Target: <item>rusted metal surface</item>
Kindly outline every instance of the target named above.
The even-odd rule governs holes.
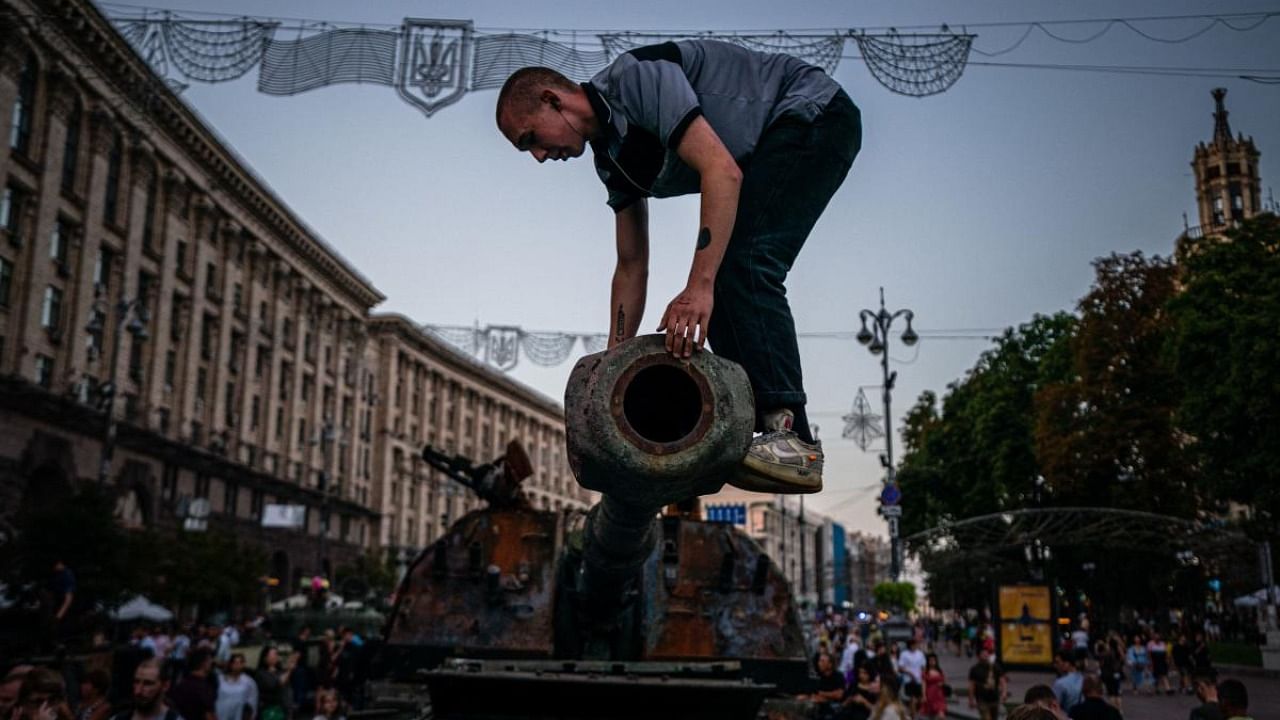
[[[649,558],[644,570],[645,632],[644,659],[724,660],[798,661],[804,673],[805,651],[796,605],[788,583],[778,568],[753,540],[731,526],[666,517],[663,521],[662,549]]]
[[[574,590],[584,621],[614,636],[618,631],[617,619],[635,593],[641,567],[654,551],[659,508],[717,491],[740,463],[750,442],[755,412],[749,383],[741,366],[703,351],[686,360],[678,360],[666,352],[662,335],[635,338],[608,351],[583,357],[572,372],[566,392],[566,437],[570,464],[580,486],[603,493],[602,501],[590,511]],[[618,653],[618,641],[601,646],[588,627],[581,640],[593,655]]]
[[[707,352],[698,352],[688,360],[677,360],[665,351],[662,336],[652,335],[626,341],[612,350],[583,357],[572,372],[566,391],[566,437],[570,465],[580,485],[602,493],[625,506],[656,510],[664,505],[717,491],[747,452],[754,423],[754,406],[748,380],[741,366]]]
[[[565,394],[568,455],[579,484],[602,493],[602,500],[587,513],[553,513],[510,504],[504,490],[488,497],[491,507],[467,515],[416,560],[400,589],[386,644],[392,655],[401,651],[401,678],[425,668],[436,717],[805,717],[810,706],[778,704],[767,693],[807,691],[811,685],[794,597],[783,575],[754,542],[737,528],[698,520],[696,497],[717,491],[747,452],[754,420],[753,396],[742,368],[704,351],[684,362],[667,355],[660,335],[637,339],[579,361]],[[434,458],[469,479],[483,474],[463,458]],[[465,483],[483,494],[492,484]]]
[[[452,479],[469,488],[493,507],[510,507],[528,505],[528,500],[520,489],[521,483],[533,473],[532,465],[525,450],[519,441],[513,439],[506,447],[504,454],[489,464],[475,465],[464,455],[448,455],[428,445],[424,446],[421,452],[423,460]]]
[[[476,510],[462,518],[438,541],[422,553],[412,565],[400,587],[388,630],[387,645],[403,648],[434,649],[448,655],[491,657],[551,657],[554,647],[554,616],[555,571],[561,536],[560,515],[521,508]]]

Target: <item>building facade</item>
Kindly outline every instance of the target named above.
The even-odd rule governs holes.
[[[565,471],[563,415],[558,405],[421,333],[405,318],[369,314],[384,296],[301,220],[159,79],[87,0],[0,1],[0,322],[0,524],[24,503],[68,493],[76,482],[103,481],[118,490],[118,517],[127,525],[178,529],[197,498],[210,523],[271,549],[271,572],[290,588],[312,572],[328,573],[369,549],[419,549],[440,535],[444,525],[477,502],[415,462],[423,442],[442,445],[485,462],[510,438],[525,442],[539,469],[529,488],[540,507],[584,507],[589,499]],[[302,528],[262,528],[263,508],[273,503],[303,507]]]

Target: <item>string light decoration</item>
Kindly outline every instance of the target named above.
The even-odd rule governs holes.
[[[878,36],[861,34],[853,35],[869,71],[880,83],[892,92],[908,96],[921,97],[938,94],[950,88],[960,77],[966,66],[974,36],[945,33],[900,35],[892,34]]]
[[[859,388],[850,413],[841,417],[845,424],[842,434],[843,438],[852,440],[861,450],[866,451],[873,441],[884,436],[884,431],[882,423],[883,417],[873,412],[872,407],[867,398],[864,389]]]
[[[690,38],[715,39],[763,52],[790,54],[834,74],[849,39],[856,43],[874,78],[895,93],[922,97],[947,90],[963,74],[974,35],[947,31],[933,35],[831,31],[819,33],[759,33],[713,32],[696,33],[606,32],[593,34],[551,30],[538,33],[476,31],[471,21],[406,19],[398,29],[376,29],[305,24],[291,28],[296,37],[277,37],[282,22],[248,17],[222,20],[189,19],[168,11],[144,10],[141,16],[112,18],[122,35],[173,88],[178,79],[211,83],[239,79],[256,66],[260,67],[258,89],[266,95],[288,96],[340,83],[366,83],[393,86],[406,101],[419,107],[428,117],[471,91],[497,89],[517,69],[531,65],[551,66],[574,80],[587,80],[619,55],[645,45]]]

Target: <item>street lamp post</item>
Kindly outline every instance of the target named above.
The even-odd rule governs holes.
[[[321,495],[320,535],[317,547],[317,557],[316,564],[317,574],[323,575],[327,579],[329,574],[324,567],[324,562],[326,557],[330,520],[330,501],[332,481],[331,469],[332,465],[332,449],[336,436],[336,430],[331,420],[327,416],[316,440],[312,442],[321,446],[323,468],[320,473],[319,480]]]
[[[144,298],[129,299],[122,296],[114,307],[116,314],[108,376],[99,391],[105,402],[105,422],[98,477],[99,483],[104,485],[109,481],[117,432],[117,425],[114,414],[115,399],[117,394],[116,381],[119,357],[123,336],[126,331],[133,336],[133,342],[142,342],[149,338],[145,325],[150,319]],[[99,338],[104,329],[102,319],[110,307],[106,301],[100,299],[94,301],[92,308],[95,312],[85,330]]]
[[[889,331],[894,321],[904,317],[907,325],[901,336],[902,344],[912,347],[919,339],[911,324],[914,318],[913,310],[901,309],[891,313],[885,307],[883,287],[880,287],[880,307],[878,311],[863,308],[859,315],[862,326],[856,337],[859,343],[866,345],[873,355],[880,355],[883,378],[883,395],[885,426],[885,458],[886,474],[885,485],[896,493],[896,476],[893,457],[891,394],[898,373],[889,371]],[[897,514],[890,514],[886,511],[891,543],[890,573],[893,581],[899,581],[902,567],[901,547]],[[894,504],[895,513],[900,513],[900,506]]]

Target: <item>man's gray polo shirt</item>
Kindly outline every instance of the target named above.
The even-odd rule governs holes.
[[[622,55],[583,86],[603,128],[601,137],[591,142],[597,171],[609,191],[608,205],[619,211],[642,197],[665,197],[700,192],[699,175],[680,160],[674,150],[691,122],[703,115],[740,166],[745,166],[765,129],[785,114],[807,122],[817,118],[841,87],[820,69],[788,55],[760,53],[719,41],[687,40],[637,48]]]

